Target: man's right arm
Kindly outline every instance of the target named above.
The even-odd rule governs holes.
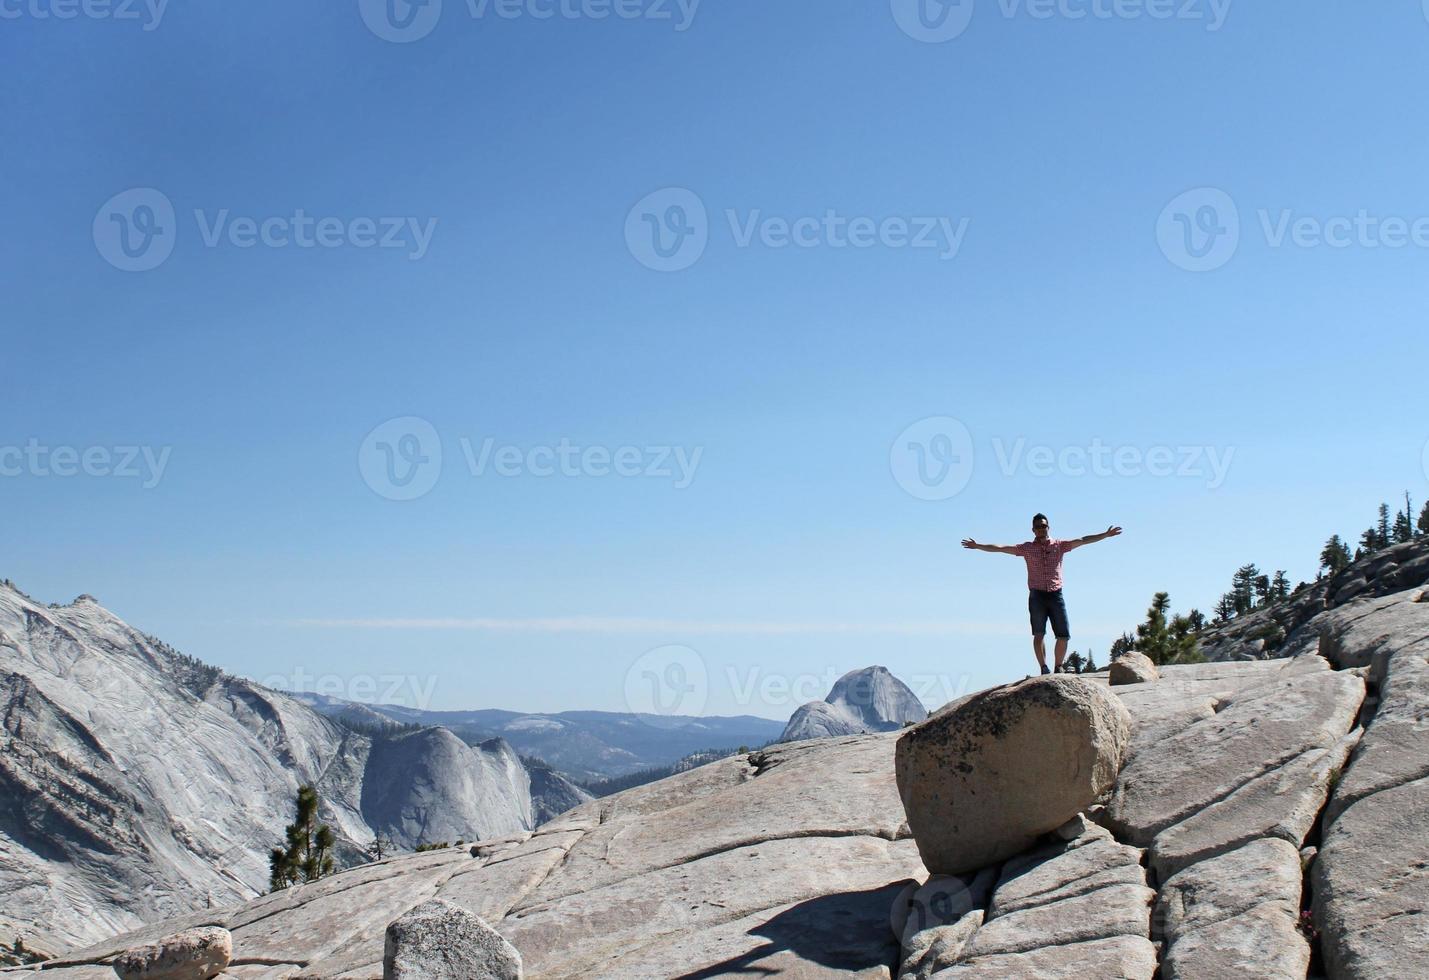
[[[1010,554],[1014,555],[1018,553],[1016,548],[1012,546],[1004,546],[985,544],[981,544],[970,538],[962,540],[963,547],[967,548],[991,553]]]

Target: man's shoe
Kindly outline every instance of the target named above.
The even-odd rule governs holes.
[[[1047,675],[1051,674],[1051,670],[1045,665],[1041,665],[1041,675]]]

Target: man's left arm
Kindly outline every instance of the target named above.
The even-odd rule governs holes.
[[[1119,526],[1111,526],[1104,532],[1068,541],[1066,550],[1069,551],[1088,544],[1096,543],[1121,534],[1123,529]]]

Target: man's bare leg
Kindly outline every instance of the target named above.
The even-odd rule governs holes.
[[[1045,637],[1041,635],[1033,635],[1033,642],[1034,652],[1039,665],[1039,670],[1046,669],[1046,658],[1044,642]]]
[[[1056,638],[1054,647],[1055,665],[1054,669],[1056,673],[1061,673],[1063,668],[1069,642],[1068,638]]]

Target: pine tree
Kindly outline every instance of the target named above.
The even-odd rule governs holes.
[[[1424,536],[1429,535],[1429,502],[1426,502],[1418,518],[1417,525],[1419,536]]]
[[[1389,506],[1385,503],[1379,504],[1378,521],[1376,528],[1376,534],[1379,548],[1387,547],[1391,541],[1391,527]]]
[[[1251,563],[1240,567],[1233,577],[1232,590],[1230,594],[1236,615],[1241,615],[1254,609],[1255,605],[1256,579],[1261,575],[1256,565]]]
[[[1122,655],[1135,649],[1135,645],[1136,639],[1134,635],[1128,632],[1124,632],[1118,639],[1114,641],[1110,649],[1110,658],[1114,660]]]
[[[1065,665],[1069,672],[1078,674],[1082,673],[1086,662],[1082,655],[1078,651],[1073,651],[1067,658]]]
[[[1089,649],[1086,656],[1085,666],[1083,672],[1086,673],[1095,673],[1099,669],[1094,659],[1093,651]]]
[[[1260,574],[1255,577],[1253,584],[1255,596],[1255,602],[1257,608],[1268,604],[1271,597],[1271,580],[1268,575]]]
[[[395,847],[394,843],[390,838],[379,833],[368,847],[367,850],[368,855],[375,861],[381,861],[386,855],[391,854]]]
[[[1219,598],[1215,608],[1216,622],[1222,622],[1229,621],[1235,614],[1235,606],[1233,596],[1228,593]]]
[[[1162,664],[1168,639],[1165,614],[1169,606],[1169,593],[1159,591],[1154,597],[1152,605],[1148,610],[1146,622],[1136,627],[1137,636],[1136,649],[1147,656],[1155,663]]]
[[[1191,617],[1183,615],[1176,615],[1171,620],[1169,631],[1175,653],[1175,662],[1188,663],[1203,662],[1204,658],[1199,649],[1199,644]]]
[[[1367,555],[1376,551],[1381,547],[1378,532],[1375,527],[1370,527],[1362,533],[1359,546],[1356,553],[1356,561],[1363,555]]]
[[[1146,622],[1137,626],[1136,650],[1144,654],[1158,665],[1182,662],[1198,662],[1202,660],[1196,635],[1191,629],[1188,617],[1176,616],[1168,623],[1167,617],[1170,607],[1169,593],[1157,592],[1148,611]]]
[[[334,835],[328,826],[319,822],[317,817],[320,801],[315,787],[309,784],[299,787],[296,801],[297,815],[295,821],[285,828],[286,848],[275,848],[270,851],[270,888],[275,891],[303,881],[315,881],[324,875],[331,874],[334,868],[334,860],[331,853],[334,843]]]
[[[1401,512],[1396,517],[1393,532],[1393,540],[1396,544],[1412,540],[1414,536],[1414,527],[1412,519],[1408,514]]]
[[[1414,536],[1414,520],[1410,495],[1406,490],[1405,495],[1405,507],[1404,511],[1397,513],[1393,524],[1393,543],[1402,543],[1412,540]]]
[[[1276,570],[1272,584],[1270,598],[1272,603],[1280,603],[1289,598],[1291,593],[1286,570]]]

